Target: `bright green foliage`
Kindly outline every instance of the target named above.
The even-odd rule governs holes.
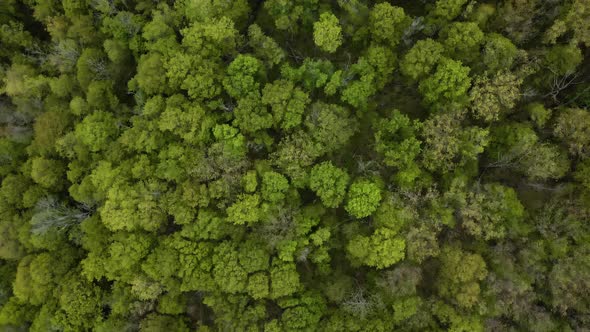
[[[316,45],[323,50],[329,53],[334,53],[337,49],[342,43],[342,37],[341,28],[338,21],[338,18],[331,13],[327,12],[321,14],[318,22],[314,23],[314,29],[313,38]]]
[[[386,268],[396,263],[405,257],[405,239],[396,236],[396,232],[387,228],[378,228],[370,237],[362,236],[356,236],[347,244],[347,251],[355,261],[380,269]]]
[[[75,132],[75,136],[80,142],[88,147],[91,151],[96,152],[106,147],[117,133],[118,131],[116,120],[111,113],[100,111],[96,111],[84,118],[84,119],[80,124],[76,126]]]
[[[470,331],[477,332],[481,332],[485,331],[483,319],[476,315],[467,315],[459,312],[451,306],[438,301],[433,309],[434,313],[442,323],[449,327],[448,331],[459,332],[465,332]]]
[[[65,249],[63,255],[59,257],[53,256],[46,252],[35,255],[30,255],[25,257],[19,262],[13,287],[13,291],[18,300],[24,303],[29,303],[33,305],[40,305],[49,300],[61,279],[67,272],[74,260],[72,249]]]
[[[39,184],[43,187],[49,189],[55,190],[59,190],[63,186],[64,182],[63,180],[65,172],[65,168],[62,162],[58,160],[48,159],[41,157],[37,157],[32,160],[31,169],[31,177],[35,182]]]
[[[100,211],[103,223],[110,229],[114,231],[119,230],[134,230],[140,228],[150,231],[154,231],[161,227],[165,220],[165,216],[162,210],[158,206],[157,202],[161,187],[156,183],[145,183],[139,182],[133,185],[122,183],[116,183],[108,190],[105,203],[103,207]]]
[[[208,19],[222,16],[226,16],[235,22],[240,23],[245,20],[250,10],[247,0],[240,0],[228,2],[221,0],[194,1],[186,0],[177,2],[175,5],[183,10],[183,12],[191,22],[198,21],[207,21]]]
[[[382,42],[389,46],[394,47],[399,43],[405,30],[411,24],[411,19],[405,14],[404,9],[400,7],[392,6],[386,2],[375,4],[371,11],[369,20],[371,36],[375,41]]]
[[[0,10],[0,331],[277,331],[375,332],[396,331],[584,331],[590,323],[590,225],[590,87],[589,83],[590,9],[589,0],[548,1],[536,0],[491,1],[244,0],[2,0]]]
[[[381,189],[377,184],[371,181],[361,179],[352,183],[348,191],[347,200],[345,207],[346,211],[355,218],[362,218],[367,217],[373,213],[379,206],[381,199]]]
[[[333,165],[331,162],[327,161],[316,165],[312,168],[310,176],[310,189],[314,191],[320,198],[322,202],[326,207],[335,208],[341,204],[344,198],[349,181],[349,176],[347,172]]]
[[[265,86],[262,93],[262,103],[271,107],[274,124],[284,129],[289,129],[297,126],[301,123],[303,114],[306,107],[310,101],[307,93],[296,87],[290,81],[280,80]]]
[[[517,198],[516,194],[512,188],[508,188],[498,184],[486,184],[481,190],[477,190],[468,194],[465,206],[461,208],[460,213],[462,225],[470,235],[487,240],[502,238],[507,235],[512,235],[508,232],[515,228],[524,219],[524,208]]]
[[[208,20],[204,23],[194,23],[180,32],[183,36],[182,43],[190,52],[195,52],[204,57],[216,58],[231,53],[235,48],[237,42],[238,34],[231,19],[224,16]]]
[[[239,127],[242,132],[255,132],[272,127],[274,122],[273,118],[273,114],[268,111],[266,106],[262,102],[260,92],[253,92],[238,100],[238,103],[234,110],[235,119],[234,124]]]
[[[471,80],[468,75],[471,68],[463,66],[461,62],[447,59],[443,59],[438,65],[434,74],[419,83],[419,90],[423,96],[424,102],[432,108],[437,109],[442,108],[444,105],[465,104],[467,99],[467,92],[471,85]]]
[[[121,280],[129,282],[133,279],[137,269],[139,269],[142,260],[149,254],[154,238],[148,234],[142,233],[130,233],[120,232],[113,235],[113,241],[99,251],[91,251],[85,259],[81,263],[83,275],[90,280],[98,280],[104,277],[110,280]]]
[[[273,300],[278,298],[291,295],[300,289],[301,286],[298,274],[293,263],[280,263],[276,260],[270,269],[270,281],[271,279],[270,296]]]
[[[561,111],[557,118],[556,124],[554,128],[554,132],[555,136],[563,140],[571,153],[577,155],[587,155],[590,151],[590,112],[584,109],[574,108],[571,108]]]
[[[315,148],[319,150],[322,154],[336,151],[345,147],[357,130],[358,125],[354,118],[352,118],[349,110],[336,104],[315,103],[311,105],[309,113],[304,122],[307,131],[315,143]]]
[[[250,195],[243,195],[239,197],[238,201],[237,201],[227,209],[228,217],[228,221],[239,225],[247,223],[253,223],[259,221],[261,217],[261,210],[259,206],[260,202],[260,196],[257,194]]]
[[[249,276],[247,285],[246,290],[250,296],[251,295],[255,299],[267,298],[269,295],[269,278],[264,272],[259,272]]]
[[[270,172],[265,172],[262,176],[261,193],[263,199],[269,202],[279,202],[285,198],[285,193],[289,187],[289,183],[287,179],[281,174],[273,171],[268,171]]]
[[[529,114],[530,119],[539,127],[543,127],[551,117],[552,113],[550,109],[545,108],[543,104],[539,103],[533,103],[526,106],[526,108]]]
[[[254,171],[248,171],[244,176],[242,179],[243,186],[245,191],[251,193],[256,191],[258,185],[258,181],[256,172]]]
[[[256,77],[262,69],[261,63],[254,57],[246,55],[239,55],[228,67],[227,72],[227,76],[224,82],[224,86],[227,93],[231,96],[235,98],[243,97],[252,91],[258,90],[260,84],[256,82]]]
[[[484,39],[484,33],[479,28],[476,23],[470,22],[456,22],[450,24],[443,29],[440,34],[446,51],[450,56],[457,60],[468,62],[472,61],[474,58],[478,58],[480,53],[480,47]]]
[[[57,315],[60,325],[68,327],[72,329],[84,329],[91,328],[94,324],[94,322],[100,320],[99,315],[102,298],[102,292],[100,288],[88,281],[82,278],[76,270],[72,270],[64,279],[61,283],[58,297],[60,308]]]
[[[247,273],[238,261],[238,253],[231,243],[224,242],[214,248],[213,262],[217,263],[213,269],[213,277],[217,284],[220,290],[229,293],[235,293],[243,291],[246,287],[247,279]]]
[[[413,80],[417,80],[427,76],[441,59],[444,51],[443,45],[429,38],[427,39],[419,40],[405,55],[400,64],[400,68],[403,74],[409,77]]]
[[[458,248],[452,247],[445,247],[442,251],[440,258],[441,264],[439,275],[440,280],[438,290],[440,295],[451,300],[460,306],[466,308],[472,308],[479,300],[481,290],[479,282],[485,278],[487,274],[486,265],[482,257],[476,254],[466,252]]]
[[[395,109],[391,114],[390,118],[381,120],[377,125],[375,135],[376,151],[383,155],[384,163],[388,166],[400,168],[404,168],[410,166],[414,159],[420,153],[420,141],[417,140],[414,128],[416,124],[412,123],[410,119]]]
[[[411,317],[417,313],[418,307],[422,304],[422,300],[418,297],[411,297],[395,302],[393,306],[394,312],[394,319],[397,323],[405,320]]]

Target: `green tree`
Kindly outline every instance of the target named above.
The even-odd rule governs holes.
[[[313,27],[314,29],[313,38],[316,45],[321,49],[329,53],[334,53],[337,49],[342,43],[343,39],[340,26],[337,17],[333,14],[329,12],[325,12],[320,15],[319,21],[315,22]]]
[[[286,56],[284,51],[275,40],[270,37],[265,35],[259,25],[253,24],[248,29],[248,42],[254,53],[258,58],[268,64],[272,67],[281,63]]]
[[[493,76],[491,79],[486,77],[478,77],[475,81],[470,93],[472,99],[472,103],[471,107],[475,118],[489,122],[498,120],[505,114],[512,111],[520,97],[520,87],[523,81],[515,75],[509,72],[502,71]]]
[[[326,207],[335,208],[339,206],[344,199],[349,180],[349,176],[346,171],[335,166],[329,161],[314,165],[310,174],[310,189],[314,191],[320,198],[322,202]]]
[[[227,209],[228,217],[228,221],[232,222],[239,225],[246,223],[253,223],[259,221],[261,217],[261,210],[259,206],[260,202],[260,196],[257,194],[250,195],[244,195],[240,196],[238,200]]]
[[[468,194],[465,206],[461,207],[460,214],[462,221],[462,225],[468,233],[478,238],[488,240],[502,238],[509,234],[515,234],[519,225],[523,220],[525,215],[524,208],[518,199],[514,190],[498,184],[485,184],[482,189],[477,189]]]
[[[443,59],[438,65],[434,74],[433,74],[419,83],[419,90],[423,97],[425,103],[432,108],[437,109],[443,108],[448,105],[463,105],[467,103],[468,98],[467,93],[471,85],[471,79],[469,75],[470,68],[463,66],[461,62],[447,59]]]
[[[447,53],[456,60],[460,60],[466,62],[471,62],[480,56],[480,47],[484,40],[484,33],[479,28],[477,24],[472,22],[453,22],[445,27],[440,33],[440,37]]]
[[[259,84],[256,79],[260,74],[263,67],[259,60],[251,56],[240,54],[231,62],[227,69],[227,75],[223,83],[226,91],[229,95],[235,98],[239,98],[259,89]]]
[[[57,191],[63,187],[64,183],[65,165],[61,161],[57,160],[40,157],[37,157],[31,160],[31,178],[43,187]]]
[[[420,152],[420,142],[416,137],[415,128],[419,124],[416,122],[413,123],[408,117],[402,114],[398,110],[394,110],[388,119],[383,119],[378,122],[375,129],[375,150],[383,156],[384,162],[387,166],[402,168],[409,167]]]
[[[347,200],[345,207],[346,211],[352,216],[356,218],[362,218],[367,217],[377,210],[381,200],[381,189],[378,184],[368,180],[361,179],[359,180],[355,180],[351,185],[348,191]]]
[[[483,61],[489,70],[493,72],[501,70],[508,70],[514,63],[518,55],[518,48],[507,38],[499,34],[493,33],[486,35],[483,51]]]
[[[439,273],[439,280],[437,284],[439,295],[452,301],[464,308],[471,308],[479,301],[481,292],[480,283],[487,275],[486,264],[480,255],[467,252],[455,247],[444,247],[440,255],[441,267]]]
[[[429,38],[427,38],[416,42],[412,47],[404,56],[400,64],[400,68],[403,74],[415,81],[426,77],[434,69],[436,65],[442,58],[444,52],[444,48],[442,44]]]
[[[568,148],[571,154],[584,156],[589,153],[590,145],[590,112],[584,109],[576,108],[567,108],[559,113],[554,129],[554,135],[563,141],[563,142]]]
[[[374,40],[384,43],[391,47],[395,47],[401,39],[405,30],[408,28],[411,22],[411,18],[406,15],[403,8],[395,6],[391,6],[388,2],[384,2],[375,5],[371,10],[369,18],[370,31]]]
[[[272,112],[275,125],[279,126],[284,129],[288,129],[296,127],[301,123],[303,114],[306,107],[310,100],[307,93],[306,93],[299,88],[294,86],[292,82],[283,80],[279,80],[265,86],[262,93],[262,103],[271,107]]]
[[[261,192],[262,198],[269,202],[274,203],[281,201],[285,198],[285,193],[289,188],[289,183],[287,179],[281,174],[273,171],[263,173],[262,175]]]
[[[403,238],[396,236],[396,232],[387,228],[378,228],[372,235],[368,237],[360,235],[353,238],[347,245],[347,250],[350,256],[356,261],[363,264],[381,269],[387,268],[405,258],[405,241]]]

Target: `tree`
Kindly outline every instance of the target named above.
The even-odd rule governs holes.
[[[63,187],[64,183],[65,166],[61,161],[57,160],[40,157],[37,157],[31,160],[31,177],[34,181],[42,186],[42,187],[58,191]]]
[[[381,189],[377,184],[369,180],[360,179],[354,181],[349,188],[347,196],[347,201],[345,207],[346,211],[352,216],[356,218],[362,218],[367,217],[377,210],[381,200]]]
[[[405,31],[409,26],[411,22],[411,18],[406,15],[403,8],[395,6],[391,6],[388,2],[384,2],[375,5],[370,12],[369,21],[371,35],[374,40],[386,44],[387,46],[394,47],[399,43]]]
[[[466,204],[461,207],[460,214],[462,221],[462,225],[468,233],[474,236],[485,240],[498,239],[504,238],[507,235],[514,236],[524,218],[524,208],[518,199],[514,190],[498,184],[485,184],[482,189],[470,192],[467,197]]]
[[[76,139],[89,148],[90,151],[95,152],[102,150],[108,147],[108,143],[112,141],[118,133],[117,122],[116,118],[110,113],[102,111],[96,111],[84,118],[84,120],[77,125],[74,132]]]
[[[257,194],[252,194],[250,195],[241,195],[237,201],[227,209],[228,217],[228,221],[232,222],[239,225],[246,223],[253,223],[259,221],[261,217],[261,211],[259,207],[260,201],[260,196]]]
[[[429,38],[417,41],[412,47],[404,56],[400,64],[400,68],[403,74],[415,81],[422,79],[428,75],[435,67],[438,62],[442,59],[444,48],[442,44]]]
[[[297,272],[293,263],[285,263],[274,260],[270,270],[270,278],[271,282],[270,291],[270,297],[273,299],[277,299],[282,297],[291,295],[299,290],[301,286],[298,272]]]
[[[369,237],[360,235],[353,238],[347,245],[347,250],[350,256],[357,262],[380,269],[387,268],[401,260],[405,257],[405,239],[396,236],[396,232],[387,228],[379,228]]]
[[[289,188],[289,183],[287,179],[281,174],[273,171],[263,173],[262,175],[261,194],[263,199],[267,201],[272,203],[276,203],[282,201],[285,197],[285,193]]]
[[[327,161],[316,165],[312,168],[310,176],[310,189],[314,191],[320,198],[322,202],[326,207],[335,208],[341,204],[344,198],[349,181],[349,176],[346,171],[335,166],[329,161]]]
[[[264,7],[273,19],[276,27],[281,30],[298,31],[299,21],[302,21],[303,25],[308,25],[312,22],[311,19],[318,6],[318,1],[314,0],[309,1],[303,0],[288,1],[284,0],[271,0],[264,3]]]
[[[296,127],[301,123],[303,114],[306,107],[310,100],[307,93],[306,93],[299,88],[294,86],[292,82],[284,80],[279,80],[265,86],[262,93],[262,103],[271,107],[272,112],[275,125],[284,129],[288,129]]]
[[[284,52],[274,39],[265,35],[259,25],[253,24],[248,29],[248,42],[254,53],[258,58],[268,64],[272,67],[281,63],[286,56]]]
[[[484,63],[490,71],[495,72],[501,70],[507,70],[511,68],[518,54],[518,48],[507,38],[499,34],[493,33],[485,35],[485,42],[483,50],[483,61]]]
[[[454,59],[466,62],[471,62],[480,55],[480,47],[484,40],[484,33],[479,28],[476,23],[470,22],[455,22],[448,25],[439,33],[447,53]]]
[[[237,99],[259,89],[259,84],[256,79],[260,74],[263,68],[263,67],[259,60],[251,56],[240,54],[231,62],[227,69],[227,75],[223,83],[226,91],[229,95]]]
[[[487,274],[486,265],[482,257],[477,254],[466,252],[459,248],[449,246],[442,249],[440,257],[441,267],[439,273],[439,280],[437,286],[439,295],[449,299],[464,308],[471,308],[478,302],[481,290],[479,282],[483,280]]]
[[[225,241],[216,246],[214,250],[213,262],[214,266],[212,271],[213,277],[221,291],[229,293],[234,293],[243,292],[246,287],[247,281],[247,271],[239,264],[238,259],[239,255],[233,243]]]
[[[461,127],[462,115],[457,112],[453,112],[436,115],[424,122],[422,128],[422,136],[424,144],[422,156],[422,162],[425,168],[429,170],[443,173],[443,174],[464,166],[468,163],[475,161],[489,143],[489,131],[475,126],[467,127]]]
[[[451,21],[456,18],[460,14],[464,6],[469,0],[452,0],[448,1],[444,0],[437,0],[435,4],[428,13],[426,20],[428,25],[427,32],[434,32],[442,26],[447,22]]]
[[[329,12],[325,12],[320,15],[319,21],[315,22],[313,27],[314,29],[313,38],[316,45],[323,50],[329,53],[334,53],[338,47],[342,44],[342,38],[341,29],[338,20],[338,18]]]
[[[554,135],[563,141],[568,148],[571,154],[583,156],[589,154],[590,144],[590,112],[584,109],[574,108],[569,108],[560,112],[557,118],[557,121],[554,128]]]
[[[198,21],[203,22],[209,19],[225,16],[232,20],[239,27],[241,27],[249,14],[250,10],[248,1],[242,0],[227,2],[219,0],[211,0],[207,1],[182,1],[179,7],[189,20],[192,22]]]
[[[87,89],[91,81],[96,80],[103,80],[108,79],[110,75],[105,54],[100,50],[92,48],[88,48],[83,51],[78,59],[76,66],[77,66],[77,78],[80,85],[83,89]]]
[[[387,166],[396,167],[402,169],[409,167],[420,152],[420,142],[416,137],[414,127],[419,124],[416,122],[412,123],[408,117],[402,114],[398,110],[394,110],[391,114],[389,119],[383,119],[379,121],[375,129],[375,150],[382,155],[384,161]]]
[[[157,202],[162,190],[162,186],[155,182],[139,182],[132,184],[121,182],[116,182],[108,190],[105,203],[100,210],[100,214],[103,222],[112,231],[144,229],[148,231],[154,231],[160,228],[164,223],[165,219],[165,213],[159,207]]]
[[[419,83],[419,90],[423,97],[425,103],[432,108],[437,109],[443,108],[447,105],[465,105],[467,102],[467,92],[471,85],[471,80],[469,76],[470,67],[464,67],[460,61],[444,59],[437,66],[435,73]]]
[[[513,110],[521,94],[520,87],[523,81],[515,75],[509,72],[502,71],[497,73],[493,78],[480,77],[475,80],[474,85],[470,92],[472,100],[472,110],[476,119],[480,119],[489,122],[499,120],[501,116]]]
[[[356,120],[351,117],[351,113],[347,108],[334,104],[328,104],[321,102],[316,102],[310,106],[309,113],[305,119],[304,124],[313,142],[313,147],[318,150],[318,154],[325,154],[340,150],[345,147],[353,136],[358,130],[358,125]]]

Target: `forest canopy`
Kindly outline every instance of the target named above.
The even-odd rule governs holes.
[[[0,15],[0,331],[336,331],[536,331],[586,331],[590,324],[590,0],[428,0],[416,1],[330,0],[1,0]]]

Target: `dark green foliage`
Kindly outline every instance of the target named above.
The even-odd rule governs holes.
[[[490,1],[246,0],[0,0],[0,331],[54,331],[334,331],[586,331],[590,325],[590,61],[590,6],[588,0],[549,1],[537,0]]]

